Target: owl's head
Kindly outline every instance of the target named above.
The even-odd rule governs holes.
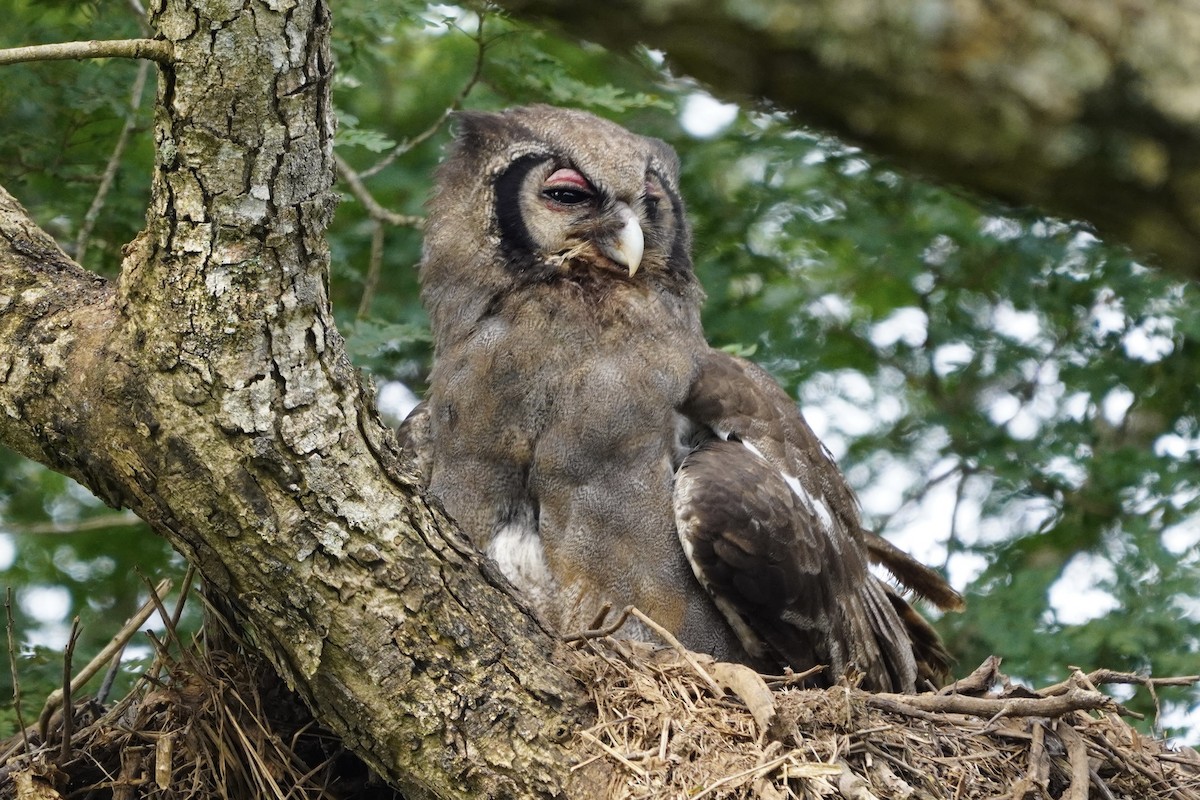
[[[614,123],[581,111],[537,105],[495,113],[469,112],[457,114],[458,136],[438,174],[437,188],[430,203],[422,277],[427,293],[442,283],[469,283],[484,290],[563,280],[591,284],[613,281],[642,282],[657,289],[691,294],[694,288],[690,257],[690,236],[677,187],[679,164],[672,147],[657,139],[636,135]]]

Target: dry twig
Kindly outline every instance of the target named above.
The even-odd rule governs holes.
[[[80,671],[70,683],[70,688],[77,692],[89,680],[111,659],[119,653],[138,630],[154,612],[156,606],[170,590],[172,583],[168,578],[158,583],[151,595],[138,611],[94,658]],[[57,690],[49,695],[39,716],[39,726],[43,740],[51,715],[62,705],[64,698],[62,690]]]
[[[66,763],[71,755],[72,739],[74,723],[74,707],[72,701],[72,664],[74,652],[80,633],[80,620],[77,615],[73,620],[72,625],[64,653],[63,666],[63,684],[62,688],[64,712],[62,722],[60,756],[60,763]],[[45,738],[45,730],[42,737]]]
[[[345,182],[353,195],[364,207],[370,217],[375,220],[401,227],[413,227],[419,229],[423,226],[424,218],[419,216],[397,214],[381,205],[368,190],[357,172],[339,155],[335,153],[334,158],[339,177]]]
[[[14,632],[14,621],[12,608],[13,596],[13,589],[9,586],[6,591],[5,609],[6,613],[6,627],[10,669],[13,681],[14,708],[22,739],[19,744],[23,746],[25,753],[29,751],[28,731],[23,721],[20,682],[16,662],[16,648]],[[13,751],[11,748],[0,761],[6,761]]]
[[[483,36],[486,14],[480,11],[478,17],[476,33],[471,38],[476,44],[476,55],[473,72],[466,83],[452,101],[432,124],[419,134],[400,143],[374,165],[358,173],[361,178],[368,179],[387,167],[397,158],[411,151],[437,133],[453,113],[461,108],[462,104],[481,78],[488,43]]]
[[[83,265],[92,231],[104,205],[115,179],[126,149],[138,122],[137,113],[140,107],[150,67],[150,61],[141,61],[132,86],[127,116],[107,162],[95,195],[82,221],[76,238],[73,255],[76,262]]]
[[[1084,681],[1092,687],[1104,685],[1138,685],[1150,689],[1163,686],[1189,686],[1200,682],[1200,675],[1196,675],[1155,678],[1140,674],[1103,669],[1099,669],[1085,675],[1076,667],[1070,667],[1074,673],[1068,679],[1039,690],[1038,694],[1045,696],[1064,694]]]
[[[1089,800],[1089,786],[1091,782],[1091,776],[1086,743],[1082,736],[1068,723],[1060,719],[1055,729],[1056,734],[1063,743],[1066,749],[1071,769],[1071,781],[1067,790],[1063,796],[1063,800]]]
[[[38,61],[61,60],[75,60],[97,58],[125,58],[146,59],[166,64],[173,60],[173,49],[168,41],[154,39],[128,39],[130,40],[84,41],[28,46],[0,50],[0,65]]]
[[[907,695],[884,693],[868,695],[867,700],[868,705],[894,710],[904,708],[940,714],[960,714],[985,718],[993,720],[1005,717],[1058,717],[1076,710],[1094,710],[1121,711],[1128,714],[1115,700],[1098,692],[1075,688],[1065,693],[1046,697],[1006,697],[988,698],[963,695],[939,695],[935,694]]]

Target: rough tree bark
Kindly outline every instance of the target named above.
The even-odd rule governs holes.
[[[566,739],[588,716],[583,693],[552,656],[560,646],[506,593],[504,581],[479,561],[440,510],[420,496],[342,347],[327,301],[325,229],[334,209],[328,6],[321,0],[244,4],[213,0],[164,0],[151,12],[154,28],[173,45],[174,59],[160,74],[155,129],[157,159],[146,229],[127,247],[121,277],[114,286],[74,265],[8,194],[0,190],[0,442],[75,478],[111,504],[130,507],[189,557],[212,587],[236,604],[255,641],[330,728],[409,797],[580,797],[598,776],[569,773]]]
[[[655,0],[582,3],[571,0],[500,0],[500,5],[530,17],[548,19],[578,36],[619,49],[640,42],[664,51],[674,68],[708,83],[718,93],[741,98],[768,98],[806,123],[823,128],[918,171],[1018,205],[1035,205],[1057,214],[1091,221],[1105,237],[1128,243],[1189,278],[1200,278],[1200,5],[1132,0],[1098,3],[1076,0],[928,0],[916,3],[887,0],[758,0]]]

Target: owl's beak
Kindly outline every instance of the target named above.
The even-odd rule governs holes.
[[[628,205],[621,203],[618,208],[618,215],[621,223],[615,234],[610,238],[606,238],[598,243],[600,249],[606,257],[628,269],[629,277],[633,277],[640,265],[644,251],[644,238],[640,223],[636,214]]]

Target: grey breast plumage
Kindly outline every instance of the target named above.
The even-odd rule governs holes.
[[[440,170],[429,210],[420,283],[434,333],[434,364],[427,398],[401,430],[430,487],[480,550],[492,557],[545,621],[564,633],[585,628],[603,605],[635,605],[692,648],[767,669],[828,664],[827,680],[853,667],[874,688],[911,690],[919,678],[944,672],[948,657],[925,622],[867,568],[870,558],[903,563],[905,556],[877,546],[861,531],[855,497],[789,397],[767,374],[750,363],[709,348],[700,326],[701,290],[692,271],[689,232],[678,190],[678,162],[670,146],[583,112],[535,105],[503,112],[459,114],[457,138]],[[625,634],[647,635],[633,622]]]

